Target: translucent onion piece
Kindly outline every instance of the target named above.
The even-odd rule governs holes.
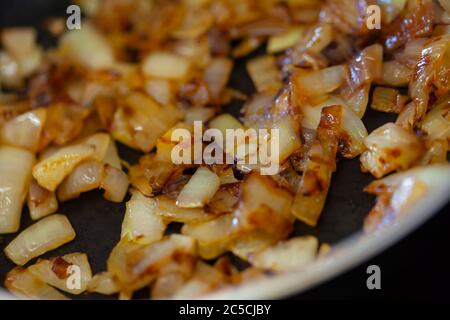
[[[428,112],[421,125],[421,129],[427,133],[430,139],[450,139],[450,99],[448,98],[441,102],[436,105]]]
[[[333,106],[322,109],[321,120],[317,129],[316,137],[308,153],[304,171],[291,210],[292,214],[298,219],[307,224],[312,226],[316,226],[324,206],[330,185],[332,174],[335,170],[336,152],[337,154],[339,139],[339,133],[341,130],[343,111],[342,107],[338,106]]]
[[[17,28],[11,28],[3,30],[1,36],[1,40],[4,47],[15,59],[20,59],[32,53],[35,48],[36,44],[36,39],[37,37],[36,32],[33,28],[25,27],[21,27]]]
[[[381,79],[374,81],[378,84],[393,86],[398,87],[406,87],[410,80],[413,75],[413,70],[410,69],[396,60],[391,60],[393,61],[388,61],[383,63],[383,73]]]
[[[449,85],[450,81],[450,73],[448,72],[450,64],[450,35],[446,35],[435,39],[426,44],[423,50],[415,69],[414,76],[411,80],[409,85],[410,95],[416,103],[416,109],[415,120],[417,121],[423,119],[428,108],[430,96],[431,88],[433,84],[439,88],[441,81],[446,84],[446,88],[442,88],[443,94],[448,93],[450,89]]]
[[[172,95],[170,83],[168,80],[160,79],[152,79],[148,81],[147,81],[145,85],[145,89],[148,94],[155,100],[162,105],[166,105],[170,103],[172,99]]]
[[[30,214],[32,220],[38,220],[44,217],[56,212],[58,209],[58,202],[55,193],[47,190],[42,187],[34,180],[30,183],[30,186],[27,198],[27,202]]]
[[[407,97],[400,95],[399,91],[395,89],[383,87],[376,87],[373,93],[371,108],[378,111],[382,112],[391,113],[400,113],[404,106],[406,101]]]
[[[290,232],[292,227],[291,222],[290,209],[292,201],[292,195],[287,191],[278,187],[277,183],[267,176],[262,176],[256,173],[250,173],[243,182],[242,189],[242,196],[238,206],[234,213],[234,218],[233,223],[235,230],[240,232],[259,231],[273,236],[279,239],[286,237]]]
[[[220,186],[220,181],[219,177],[208,169],[200,166],[191,178],[188,183],[184,186],[179,195],[176,203],[178,207],[185,208],[199,208],[203,207],[212,199],[214,195],[218,190]]]
[[[350,63],[349,68],[349,72],[350,82],[352,87],[359,87],[365,84],[370,83],[373,81],[381,78],[383,70],[383,48],[380,44],[375,44],[366,48],[358,54],[354,60]]]
[[[391,175],[383,179],[375,181],[366,187],[365,191],[372,194],[377,195],[377,203],[367,217],[364,224],[364,230],[367,232],[374,232],[392,225],[398,223],[403,216],[407,215],[410,209],[422,199],[436,190],[448,188],[450,176],[450,165],[446,163],[444,164],[438,164],[415,168],[407,171]]]
[[[166,79],[182,79],[186,77],[188,73],[190,68],[190,64],[189,60],[181,56],[170,53],[162,52],[153,52],[145,58],[142,64],[143,71],[146,76],[157,78]]]
[[[304,267],[312,262],[316,259],[319,245],[317,238],[310,236],[300,237],[293,238],[266,249],[251,256],[250,262],[256,267],[273,271],[281,272],[284,271],[290,271]]]
[[[279,70],[278,71],[276,60],[274,56],[267,55],[250,60],[247,64],[247,70],[258,92],[273,91],[277,91],[281,86],[281,80]]]
[[[155,211],[156,203],[155,199],[146,197],[135,190],[132,194],[131,200],[127,202],[125,216],[122,225],[121,238],[125,238],[126,240],[142,244],[147,244],[161,240],[165,232],[166,226],[161,217]]]
[[[103,177],[100,186],[105,191],[103,195],[104,198],[109,201],[119,203],[123,201],[128,191],[129,183],[128,175],[122,171],[112,166],[106,164]]]
[[[154,280],[158,273],[167,264],[178,258],[177,256],[187,255],[194,256],[196,248],[194,239],[189,237],[177,234],[173,234],[160,241],[147,245],[132,244],[123,240],[114,248],[108,260],[108,270],[117,281],[122,291],[128,292],[132,292],[144,287]]]
[[[73,30],[68,32],[61,38],[59,50],[63,56],[68,58],[72,62],[83,67],[91,69],[104,69],[112,66],[114,62],[114,55],[113,50],[108,42],[101,33],[100,33],[92,26],[88,24],[84,24],[80,30]]]
[[[404,170],[409,168],[422,154],[424,150],[424,145],[413,133],[393,123],[388,123],[375,130],[366,138],[364,142],[367,148],[360,158],[363,170],[368,171],[378,179],[389,173],[398,170]]]
[[[49,285],[36,278],[29,270],[17,267],[12,270],[8,272],[5,278],[5,287],[12,293],[20,298],[26,299],[45,300],[68,300],[68,298],[62,294],[57,290]]]
[[[197,223],[207,221],[213,219],[216,215],[206,213],[202,208],[181,208],[176,205],[176,201],[165,196],[158,196],[155,198],[156,202],[155,212],[162,217],[165,221],[169,222],[188,223]]]
[[[50,191],[55,191],[57,187],[64,179],[67,176],[71,173],[80,162],[94,155],[94,148],[82,145],[75,145],[62,148],[52,155],[36,164],[33,168],[33,176],[41,186]]]
[[[103,178],[104,174],[104,168],[103,164],[97,161],[88,161],[80,164],[74,169],[60,185],[57,190],[57,196],[60,201],[65,201],[79,197],[80,194],[89,191],[94,190],[99,188]]]
[[[4,144],[6,144],[27,149],[35,153],[38,149],[42,130],[45,123],[47,113],[47,109],[36,109],[36,110],[25,113],[15,118],[4,124],[4,125],[0,130],[0,141]]]
[[[204,79],[206,82],[213,101],[218,101],[228,82],[230,77],[233,66],[233,62],[231,60],[224,58],[214,58],[207,67],[204,72]]]
[[[340,136],[340,149],[339,151],[341,155],[347,158],[353,158],[361,154],[365,150],[364,141],[368,134],[366,129],[362,121],[350,107],[346,105],[345,101],[335,96],[330,96],[329,99],[314,106],[304,105],[300,106],[303,114],[302,123],[303,128],[314,130],[318,127],[321,117],[321,113],[324,107],[336,105],[341,105],[343,108],[342,130]]]
[[[292,79],[296,93],[302,96],[310,97],[319,96],[331,92],[335,90],[345,83],[347,68],[341,64],[337,66],[333,66],[322,70],[309,72],[301,69],[296,69]]]
[[[281,52],[294,46],[301,38],[304,33],[304,28],[300,27],[294,27],[287,32],[280,35],[273,36],[269,39],[267,49],[268,53],[272,54]]]
[[[72,254],[67,254],[61,257],[52,258],[48,260],[40,260],[35,264],[30,266],[28,269],[36,278],[52,286],[68,293],[78,295],[86,291],[88,284],[92,278],[92,271],[86,254],[82,253],[70,253]],[[70,276],[72,275],[76,276],[76,283],[70,283]]]
[[[231,214],[227,214],[206,222],[198,223],[185,224],[182,229],[182,234],[190,236],[197,240],[198,248],[198,253],[202,258],[207,260],[216,258],[225,252],[227,248],[232,230],[232,220],[233,218]]]
[[[93,276],[89,283],[88,282],[87,290],[88,292],[92,292],[99,293],[105,295],[111,295],[115,294],[119,292],[119,288],[109,272],[102,272]]]
[[[56,214],[45,218],[35,223],[23,231],[13,240],[6,246],[5,251],[6,256],[18,265],[23,265],[30,260],[56,248],[68,242],[72,241],[75,237],[75,232],[66,216],[60,214]]]
[[[34,155],[30,152],[26,150],[18,148],[2,146],[0,150],[0,234],[11,233],[18,231],[20,225],[20,221],[23,203],[28,190],[29,184],[31,180],[31,173],[32,167],[35,161]]]

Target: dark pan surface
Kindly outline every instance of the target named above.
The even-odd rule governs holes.
[[[85,193],[78,199],[60,204],[59,212],[67,215],[77,233],[76,239],[72,242],[46,254],[42,257],[51,257],[78,251],[87,253],[94,273],[106,270],[106,261],[110,252],[119,239],[120,235],[121,225],[125,210],[125,205],[111,203],[104,200],[99,191]],[[311,234],[317,236],[321,242],[335,243],[361,230],[363,220],[375,202],[373,198],[361,191],[373,179],[369,175],[361,173],[358,159],[350,160],[341,159],[338,164],[338,168],[333,178],[332,185],[325,208],[317,228],[312,228],[300,223],[296,224],[295,232],[299,235]],[[39,36],[40,41],[44,46],[54,45],[55,41],[49,35],[42,32],[41,23],[44,18],[50,16],[64,16],[69,1],[55,0],[16,0],[0,2],[0,27],[24,25],[33,25],[41,29]],[[253,87],[245,69],[245,60],[237,61],[230,83],[231,86],[246,93],[253,93]],[[370,132],[382,124],[394,120],[390,116],[368,110],[363,121]],[[1,250],[0,255],[0,280],[3,286],[5,274],[15,266],[9,261]],[[141,154],[123,146],[119,146],[120,157],[134,164]],[[32,222],[25,207],[22,217],[21,230],[29,226]],[[224,110],[239,116],[240,103],[235,101]],[[17,234],[0,236],[0,248],[6,246]],[[108,298],[100,295],[85,294],[77,297],[81,299],[92,298]],[[137,295],[143,298],[148,296],[148,292],[143,292]]]

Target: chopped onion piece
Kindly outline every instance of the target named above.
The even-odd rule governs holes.
[[[157,78],[168,79],[182,79],[186,77],[189,71],[190,67],[190,63],[188,59],[182,56],[164,52],[153,52],[145,58],[142,64],[143,71],[146,76]]]
[[[78,165],[67,177],[59,186],[57,190],[57,196],[60,201],[65,201],[79,197],[81,193],[97,189],[99,188],[103,178],[104,174],[104,168],[103,164],[97,161],[87,161],[89,162],[84,162]]]
[[[204,72],[204,79],[206,82],[213,101],[219,101],[220,97],[226,86],[229,80],[233,66],[233,62],[229,59],[225,58],[214,58],[206,68]]]
[[[364,142],[368,150],[363,153],[360,158],[363,169],[369,172],[377,178],[380,178],[389,173],[398,170],[407,170],[421,156],[424,150],[424,145],[413,133],[393,123],[387,123],[374,131],[366,138]]]
[[[341,130],[343,111],[342,107],[338,106],[331,106],[322,109],[321,120],[317,129],[316,137],[312,144],[310,149],[307,154],[307,159],[304,171],[291,210],[292,214],[298,219],[307,224],[315,227],[323,209],[330,186],[332,174],[335,170],[336,162],[336,155],[338,148],[339,138],[339,134]]]
[[[231,214],[227,214],[206,222],[185,224],[182,229],[182,234],[190,236],[197,240],[198,246],[198,254],[204,259],[214,259],[226,252],[232,230],[232,220],[233,218]]]
[[[406,87],[408,84],[413,74],[413,70],[410,69],[406,66],[395,60],[391,60],[393,61],[388,61],[383,63],[383,71],[381,79],[374,81],[378,84],[393,86],[398,87]]]
[[[12,233],[18,231],[20,225],[20,221],[23,203],[28,190],[28,187],[31,180],[31,172],[35,159],[34,155],[30,152],[23,149],[13,147],[1,146],[0,151],[0,234]]]
[[[4,125],[0,130],[0,141],[5,144],[28,149],[34,153],[38,150],[42,130],[46,119],[47,113],[47,109],[38,109],[22,114],[6,123]]]
[[[6,256],[18,265],[23,265],[30,260],[56,248],[68,242],[72,241],[75,237],[75,232],[66,216],[60,214],[56,214],[45,218],[35,223],[23,231],[13,240],[6,246],[5,251]]]
[[[275,237],[281,239],[287,236],[292,229],[292,222],[290,213],[290,209],[292,201],[292,195],[287,190],[280,188],[274,180],[267,176],[262,176],[254,172],[247,176],[242,185],[242,194],[241,199],[234,213],[234,218],[233,223],[235,230],[240,232],[259,231]]]
[[[112,276],[109,272],[102,272],[93,276],[89,283],[88,282],[87,291],[90,292],[94,292],[99,293],[105,295],[111,295],[116,294],[119,292],[119,288],[114,280]]]
[[[12,293],[20,298],[26,299],[45,300],[68,300],[68,298],[59,292],[59,291],[43,282],[35,277],[29,270],[17,267],[12,270],[8,272],[5,278],[5,287]]]
[[[146,92],[156,101],[162,105],[166,105],[170,103],[172,99],[172,95],[170,83],[168,80],[160,79],[152,79],[148,81],[147,80],[145,87]]]
[[[109,165],[105,165],[104,175],[100,185],[101,189],[105,190],[103,195],[106,200],[113,202],[119,203],[123,201],[126,196],[129,186],[129,182],[128,175],[121,170]]]
[[[434,106],[428,113],[423,121],[421,125],[421,129],[427,133],[430,139],[450,139],[450,99],[448,98]]]
[[[253,266],[260,268],[278,272],[295,270],[304,267],[312,262],[316,259],[319,245],[317,238],[310,236],[303,237],[299,237],[293,238],[266,249],[253,255],[250,260]]]
[[[72,172],[79,163],[94,155],[94,150],[92,147],[81,145],[75,145],[73,146],[63,147],[49,157],[41,161],[34,166],[32,172],[34,177],[40,185],[50,191],[55,191],[58,186],[64,179],[67,176]]]
[[[319,96],[333,91],[337,89],[345,83],[347,68],[341,64],[317,71],[307,71],[300,69],[296,69],[292,79],[296,93],[302,96],[310,97]]]
[[[104,69],[112,66],[114,62],[114,53],[111,46],[101,33],[92,26],[85,23],[81,29],[69,31],[60,39],[60,51],[62,55],[77,65],[91,69]]]
[[[117,282],[122,291],[131,292],[144,287],[154,280],[160,270],[167,264],[182,255],[187,255],[194,256],[196,248],[195,241],[190,237],[177,234],[173,234],[157,242],[147,245],[134,244],[123,240],[114,248],[108,260],[108,270]]]
[[[303,27],[293,27],[288,31],[280,35],[271,36],[268,42],[267,49],[268,53],[272,54],[281,52],[294,46],[301,38],[305,31]]]
[[[212,199],[214,195],[218,190],[220,186],[220,181],[219,177],[208,169],[204,167],[200,167],[191,178],[188,183],[184,186],[178,197],[176,203],[178,207],[185,208],[199,208],[203,207]]]
[[[165,221],[169,222],[188,223],[197,223],[207,221],[213,219],[216,215],[206,213],[202,208],[181,208],[176,205],[176,201],[165,196],[159,196],[155,198],[156,202],[155,212],[162,217]]]
[[[71,294],[78,295],[86,291],[88,284],[91,280],[92,276],[91,268],[86,254],[82,253],[70,253],[72,254],[67,254],[61,257],[52,258],[48,260],[44,260],[40,259],[37,263],[29,267],[28,270],[38,279],[54,287]],[[80,281],[71,285],[69,277],[75,274]]]
[[[281,86],[281,82],[280,73],[277,67],[276,60],[274,56],[267,55],[250,60],[247,64],[247,70],[258,92],[273,91],[277,91]]]
[[[376,87],[373,93],[371,108],[378,111],[382,112],[391,113],[400,113],[404,106],[406,101],[407,97],[401,95],[398,90],[390,88],[382,87]]]
[[[161,217],[155,211],[156,203],[155,199],[146,197],[136,190],[132,195],[131,199],[127,202],[125,216],[122,225],[121,238],[141,244],[147,244],[161,240],[165,232],[166,226]]]
[[[438,164],[415,168],[404,172],[394,174],[382,179],[373,182],[365,188],[366,192],[377,195],[377,203],[367,217],[364,224],[364,230],[367,232],[375,232],[391,225],[395,224],[413,208],[415,204],[436,190],[441,190],[449,187],[450,171],[450,165],[446,163],[444,164]]]
[[[44,217],[54,213],[58,210],[58,202],[55,193],[47,190],[42,187],[34,180],[30,184],[29,192],[28,193],[27,202],[30,214],[32,220],[38,220]]]

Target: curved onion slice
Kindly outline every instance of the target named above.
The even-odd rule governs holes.
[[[86,291],[88,284],[91,280],[92,276],[91,268],[86,254],[82,253],[72,253],[66,255],[45,260],[40,259],[37,263],[28,267],[28,270],[38,279],[54,287],[71,294],[78,295]],[[76,276],[76,283],[71,283],[70,275]]]
[[[5,280],[5,287],[11,292],[15,295],[21,298],[25,299],[48,300],[65,300],[69,299],[54,288],[48,285],[44,282],[36,278],[29,270],[17,267],[7,273]]]
[[[425,45],[420,58],[416,66],[413,79],[411,79],[409,88],[411,97],[412,97],[416,104],[416,112],[414,120],[418,121],[422,119],[427,111],[429,106],[430,95],[433,85],[442,90],[444,94],[449,92],[450,88],[450,73],[448,72],[450,65],[450,35],[446,35],[434,39]],[[444,82],[444,87],[440,86]]]
[[[109,272],[102,272],[93,276],[89,283],[88,282],[87,291],[90,292],[94,292],[99,293],[105,295],[111,295],[115,294],[119,292],[119,288],[114,280],[112,276]]]
[[[365,221],[364,228],[366,232],[374,232],[396,223],[403,216],[419,201],[434,191],[449,187],[450,175],[450,166],[447,162],[446,164],[438,164],[415,168],[404,172],[394,174],[382,179],[373,182],[365,188],[366,192],[377,195],[377,202],[375,206],[369,214]]]
[[[31,178],[31,173],[32,167],[35,161],[34,155],[30,152],[23,149],[5,146],[0,148],[0,234],[11,233],[18,231],[19,227],[23,203],[26,195]]]
[[[285,271],[291,271],[305,266],[312,262],[316,259],[319,245],[317,238],[310,236],[303,237],[292,238],[262,251],[258,252],[251,256],[250,261],[253,266],[263,269],[280,272]]]
[[[63,181],[65,177],[69,175],[78,164],[84,160],[90,157],[94,154],[94,150],[92,147],[81,145],[75,145],[62,148],[52,155],[36,164],[33,168],[33,176],[41,186],[50,191],[55,191],[58,185]]]
[[[104,174],[104,165],[97,161],[88,161],[80,164],[74,169],[60,185],[57,190],[57,196],[60,201],[65,201],[79,197],[81,193],[97,189],[100,187]]]
[[[28,149],[35,153],[38,149],[42,130],[46,119],[47,113],[47,109],[37,109],[23,114],[15,118],[4,124],[5,125],[1,128],[0,137],[0,141],[5,144]]]
[[[32,220],[38,220],[44,217],[56,212],[58,209],[58,202],[55,193],[47,190],[42,187],[34,180],[30,183],[30,186],[27,198],[27,202],[30,214]]]
[[[147,244],[161,240],[165,232],[166,226],[162,219],[155,211],[156,203],[155,199],[146,197],[136,190],[132,195],[131,199],[127,202],[125,216],[122,225],[121,238],[141,244]]]
[[[398,170],[404,170],[409,168],[422,154],[424,150],[424,145],[413,133],[393,123],[388,123],[373,131],[364,141],[368,150],[363,153],[360,158],[363,169],[368,171],[378,179],[389,173]]]
[[[75,232],[66,216],[60,214],[56,214],[45,218],[35,223],[23,231],[13,240],[6,246],[5,251],[6,256],[18,265],[23,265],[32,259],[75,239]]]
[[[220,186],[220,178],[214,173],[208,169],[204,167],[200,167],[191,178],[188,183],[184,186],[179,195],[176,203],[178,207],[185,208],[199,208],[203,207],[212,199],[214,195],[218,190]]]

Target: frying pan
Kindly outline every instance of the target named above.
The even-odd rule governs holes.
[[[322,216],[317,227],[312,228],[298,222],[295,227],[295,235],[313,235],[318,237],[321,243],[326,242],[337,248],[327,258],[311,265],[301,272],[285,274],[250,284],[238,289],[232,289],[215,294],[210,298],[227,299],[250,299],[281,298],[305,290],[337,275],[372,257],[405,236],[423,223],[449,201],[450,180],[446,187],[431,195],[416,206],[402,223],[382,231],[374,238],[363,238],[361,232],[364,219],[374,204],[374,198],[362,192],[363,187],[374,180],[371,176],[361,173],[358,159],[352,160],[339,159],[337,171],[333,176],[331,188]],[[94,191],[82,195],[79,199],[61,203],[59,211],[67,215],[77,233],[74,241],[48,253],[42,257],[47,258],[73,252],[87,252],[94,273],[106,270],[106,261],[112,249],[119,240],[122,222],[125,210],[125,203],[117,204],[105,201],[100,192]],[[54,45],[57,41],[42,30],[42,19],[51,16],[65,16],[69,1],[57,0],[17,0],[0,2],[0,27],[34,25],[39,31],[39,43],[46,47]],[[249,94],[255,91],[245,69],[245,60],[238,60],[230,80],[230,86]],[[363,120],[369,132],[387,122],[395,120],[393,116],[372,111],[369,107]],[[141,154],[119,144],[120,157],[134,164]],[[0,280],[3,286],[5,274],[15,266],[0,251]],[[223,110],[239,117],[241,103],[234,101]],[[100,299],[115,298],[96,294],[85,294],[78,296],[69,296],[76,299]],[[32,222],[25,207],[21,223],[21,231],[29,226]],[[0,236],[0,248],[4,248],[17,234]],[[136,298],[148,298],[148,290],[136,293]],[[0,298],[12,298],[0,286]],[[234,260],[236,264],[241,265],[241,261]]]

